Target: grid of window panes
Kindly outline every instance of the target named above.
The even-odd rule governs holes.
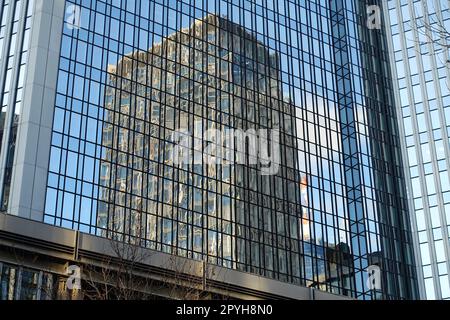
[[[49,300],[54,298],[55,288],[56,283],[54,275],[49,273],[6,263],[0,262],[0,300]]]
[[[401,221],[406,218],[398,159],[394,158],[397,153],[392,107],[378,95],[378,91],[390,95],[387,75],[374,72],[375,66],[360,61],[384,64],[387,56],[379,45],[361,42],[359,29],[366,7],[359,1],[304,1],[209,1],[67,0],[67,9],[80,8],[80,27],[65,23],[63,32],[44,222],[135,243],[152,248],[278,279],[364,299],[376,297],[366,284],[365,272],[369,264],[378,264],[383,272],[382,294],[387,298],[405,298],[414,296],[413,273],[408,225]],[[247,163],[178,165],[173,162],[173,132],[184,127],[191,131],[193,145],[208,146],[212,142],[200,133],[211,129],[280,129],[279,171],[272,175],[262,175],[261,166]],[[383,35],[376,31],[376,40]]]
[[[440,37],[425,25],[429,23],[435,31],[441,24],[450,31],[450,10],[448,1],[390,0],[388,4],[396,71],[398,79],[404,138],[407,150],[407,159],[409,168],[411,195],[413,202],[414,222],[418,235],[419,246],[417,253],[419,254],[427,299],[450,299],[450,285],[448,273],[450,260],[450,186],[449,174],[450,92],[450,71],[446,62],[449,56],[449,48],[445,49],[438,43],[428,42],[429,36],[436,39]]]

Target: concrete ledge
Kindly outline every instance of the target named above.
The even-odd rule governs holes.
[[[64,246],[72,248],[74,247],[75,231],[67,229],[61,228],[15,216],[2,213],[0,213],[0,232],[4,232],[14,234],[19,236],[33,239],[37,239],[41,241],[56,244],[59,246]]]

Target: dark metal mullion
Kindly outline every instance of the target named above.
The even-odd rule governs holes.
[[[257,221],[257,242],[258,262],[258,266],[256,266],[259,270],[259,274],[263,273],[264,267],[264,244],[260,242],[264,227],[263,222],[264,209],[263,208],[263,199],[264,195],[261,191],[263,182],[263,176],[257,174],[257,187],[258,187],[256,203],[257,215],[256,217]],[[256,117],[255,121],[258,125],[258,130],[263,126],[269,126],[265,124],[261,124],[261,104],[259,100],[260,91],[259,88],[258,51],[257,40],[253,40],[252,43],[253,56],[252,59],[253,88],[254,95],[256,103],[255,104],[255,110],[257,107],[257,112],[254,113]],[[252,19],[251,24],[256,27],[256,14]],[[259,150],[260,146],[261,145],[257,145],[256,150]],[[266,111],[267,113],[269,108],[266,105]],[[262,165],[257,163],[257,167]],[[268,179],[270,177],[265,177]]]
[[[141,211],[145,211],[145,222],[143,234],[145,247],[148,247],[149,240],[148,242],[149,235],[147,232],[147,226],[149,222],[148,196],[146,192],[148,189],[148,179],[149,181],[148,165],[146,168],[146,161],[149,165],[149,160],[146,156],[146,149],[148,149],[149,142],[146,136],[147,117],[149,106],[151,110],[151,105],[150,101],[148,94],[148,81],[151,80],[150,71],[150,52],[146,50],[146,54],[145,58],[146,62],[145,67],[145,84],[146,82],[145,91],[143,94],[144,98],[144,112],[142,124],[143,124],[143,131],[142,135],[144,139],[142,149],[142,165],[143,177],[144,177],[141,189],[142,194],[141,197]],[[147,41],[149,38],[150,30],[150,20],[145,18],[141,18],[145,21],[147,29],[145,29],[147,36]],[[142,2],[140,2],[140,8],[140,12],[142,9]],[[139,21],[139,29],[141,26],[141,21]],[[150,45],[149,40],[147,44]],[[149,9],[150,12],[150,6]]]
[[[43,276],[44,274],[42,270],[37,272],[38,274],[38,278],[36,292],[36,300],[41,300],[42,290]],[[44,293],[45,295],[45,292]]]
[[[146,202],[144,187],[148,179],[148,173],[145,172],[145,160],[144,156],[145,146],[146,141],[145,138],[145,126],[147,99],[147,94],[146,90],[140,94],[143,101],[143,120],[139,120],[143,125],[144,129],[142,134],[142,129],[139,133],[142,137],[142,156],[140,156],[142,163],[142,167],[139,169],[141,173],[141,186],[140,188],[141,192],[140,196],[139,215],[140,220],[139,235],[139,241],[140,245],[144,244],[144,247],[147,247],[147,220],[148,218],[146,205],[144,205],[144,201]],[[145,68],[145,88],[147,88],[147,81],[149,78],[147,77],[148,67],[148,50],[143,57],[144,61],[143,65]],[[138,21],[137,25],[140,31],[141,27],[141,20],[148,21],[144,18],[139,19],[135,17],[135,28],[136,26],[136,21]],[[140,13],[142,9],[142,2],[140,1],[136,3]],[[141,33],[137,31],[138,43],[140,43],[141,37]],[[135,122],[135,126],[134,130],[136,131],[136,119]]]
[[[272,196],[268,198],[268,215],[267,219],[270,224],[270,231],[267,231],[272,239],[269,244],[263,242],[264,246],[264,261],[265,263],[264,267],[267,273],[276,273],[275,267],[276,263],[274,260],[274,242],[276,241],[274,238],[274,229],[275,224],[273,220],[273,214],[274,210],[273,205],[274,205]],[[266,75],[268,81],[266,85],[266,92],[264,92],[265,98],[271,114],[272,124],[273,122],[273,114],[276,113],[279,115],[279,110],[274,109],[271,105],[272,96],[271,95],[271,91],[270,60],[270,55],[268,51],[264,53],[264,71]],[[263,9],[262,15],[263,19],[263,34],[265,35],[264,39],[267,41],[269,37],[269,31],[268,22],[266,18],[268,17],[267,10],[267,6],[261,8]],[[268,263],[266,260],[266,247],[272,251],[270,259],[272,262],[272,269],[269,271],[267,267]],[[275,192],[274,188],[275,184],[275,177],[269,177],[269,180],[273,180],[273,184],[269,184],[269,191]],[[264,226],[263,228],[263,229],[265,233]]]
[[[95,118],[97,125],[95,140],[94,167],[96,163],[99,156],[100,171],[101,170],[102,156],[102,148],[100,148],[100,155],[97,154],[97,142],[103,138],[103,133],[105,118],[105,109],[103,106],[103,113],[101,121],[100,118],[100,108],[98,108],[96,118]],[[92,228],[94,228],[96,235],[97,231],[97,222],[98,216],[97,217],[94,225],[92,220],[93,216],[94,207],[93,203],[95,198],[98,198],[98,189],[102,188],[108,190],[108,209],[109,207],[109,196],[110,188],[101,187],[98,182],[94,181],[92,186],[98,185],[97,194],[94,198],[94,187],[90,195],[92,197],[91,202],[92,200],[89,229],[92,233]],[[105,15],[105,22],[103,26],[103,34],[108,36],[102,37],[102,55],[101,60],[103,61],[108,56],[104,54],[105,42],[107,41],[109,44],[109,32],[110,22],[111,18]],[[108,85],[108,76],[105,77],[105,82],[107,83],[102,84],[103,72],[105,71],[101,71],[100,75],[100,87],[104,84],[105,96]],[[102,129],[101,136],[99,133],[99,126],[100,124]],[[98,215],[98,200],[97,203],[97,207],[95,212]],[[106,104],[104,96],[103,103]],[[111,176],[111,168],[109,173]],[[110,163],[110,169],[111,167],[111,161]],[[107,221],[109,218],[108,214]],[[94,178],[95,180],[95,173]],[[108,220],[107,225],[108,227]],[[100,174],[99,177],[100,180]]]
[[[220,42],[222,30],[220,28],[220,22],[217,18],[215,21],[215,42],[214,44],[215,48],[214,52],[215,66],[214,78],[215,84],[215,92],[216,90],[215,98],[216,120],[219,124],[222,124],[222,120],[225,114],[222,109],[221,104],[222,97],[221,82],[221,69],[220,46]],[[218,238],[220,234],[220,247],[218,240],[216,245],[217,261],[220,261],[220,265],[224,265],[223,247],[225,235],[224,227],[224,218],[222,212],[222,200],[221,198],[220,207],[220,211],[218,210],[218,206],[216,203],[216,223],[218,231]],[[222,138],[225,131],[222,131],[222,125],[220,133],[221,137],[219,142],[220,158],[221,165],[218,165],[219,168],[216,172],[215,182],[216,186],[216,190],[214,193],[217,202],[218,192],[220,185],[220,194],[222,194],[222,185],[225,160],[224,155],[226,152]],[[232,198],[230,194],[229,201],[229,215],[231,220],[232,212]],[[231,177],[231,165],[228,165],[229,172]],[[231,178],[229,183],[231,192]],[[217,116],[219,108],[219,119],[217,119],[218,115]]]
[[[301,256],[303,253],[303,230],[299,230],[303,225],[303,219],[302,208],[301,203],[296,203],[294,207],[295,212],[294,213],[295,218],[298,224],[297,230],[298,238],[296,241],[298,245],[298,250],[296,259],[299,261],[299,276],[301,282],[304,277],[304,270],[302,261]],[[300,171],[298,167],[298,148],[297,122],[296,111],[297,107],[298,106],[294,105],[294,113],[293,118],[294,120],[292,125],[294,134],[292,135],[294,151],[295,155],[293,160],[294,160],[293,168],[294,172],[294,182],[297,187],[297,183],[296,179],[300,177]],[[295,35],[297,42],[300,47],[301,41],[300,34],[298,26],[301,24],[297,20],[292,27],[297,31]],[[295,189],[295,201],[299,200],[301,196],[299,188],[296,188]],[[298,215],[298,208],[299,206],[301,211],[300,221]],[[298,17],[300,16],[298,11],[293,13]],[[292,37],[292,32],[290,32],[289,37]],[[292,49],[290,46],[291,56],[292,54]],[[294,66],[292,64],[292,70],[294,70]],[[294,50],[299,51],[296,47]],[[298,9],[297,5],[294,9]],[[294,103],[298,103],[298,101],[294,101]],[[288,10],[292,9],[289,6]],[[299,62],[299,69],[301,64]],[[294,82],[294,89],[295,87],[295,80]],[[301,71],[299,70],[299,76]],[[292,260],[291,263],[292,266]]]
[[[17,300],[21,300],[20,298],[22,283],[21,284],[22,280],[23,267],[17,267],[19,268],[15,268],[16,273],[15,274],[15,280],[14,287],[15,285],[14,295],[14,299]]]
[[[64,150],[64,139],[65,133],[66,117],[69,111],[68,111],[66,106],[64,106],[64,109],[60,108],[64,113],[63,122],[63,129],[61,135],[62,137],[61,146],[57,146],[60,151],[59,163],[58,166],[61,173],[61,167],[64,166],[64,170],[66,169],[65,166],[62,164],[63,152],[68,150]],[[62,192],[59,187],[61,174],[59,174],[57,179],[56,194],[55,213],[53,218],[54,224],[56,224],[56,220],[58,216],[58,198],[63,196],[59,196]],[[67,102],[67,95],[70,81],[69,77],[70,73],[68,73],[68,77],[65,89],[65,105]],[[64,36],[63,30],[61,30],[62,35],[61,40],[61,44],[62,44]],[[62,71],[58,67],[58,80]],[[53,140],[50,146],[50,153],[53,146]],[[54,113],[52,123],[54,123],[55,115],[55,111]],[[72,38],[70,42],[70,47],[72,47]],[[69,58],[69,69],[70,65],[71,58]],[[63,214],[58,218],[61,220]],[[54,108],[57,108],[56,103]],[[60,202],[63,203],[63,198]],[[55,96],[59,95],[57,92]],[[51,161],[50,156],[49,157],[49,161]],[[61,206],[61,212],[63,207]],[[73,49],[76,50],[76,48]]]
[[[148,87],[145,93],[146,104],[149,106],[145,108],[144,133],[144,138],[146,135],[146,128],[148,127],[148,142],[146,149],[144,146],[144,169],[147,162],[147,170],[149,170],[152,161],[150,159],[150,142],[151,132],[152,100],[152,96],[153,88],[152,77],[154,66],[153,62],[154,60],[154,54],[153,50],[148,52],[146,72],[147,79],[150,81],[150,92],[148,92]],[[152,41],[152,46],[153,48],[153,43],[154,35],[153,37],[154,21],[153,23],[150,16],[150,12],[152,12],[152,5],[153,4],[149,3],[149,19],[147,20],[148,28],[148,36]],[[155,221],[157,221],[157,212],[150,212],[148,207],[146,204],[146,210],[151,216],[155,216]],[[148,191],[149,186],[149,182],[150,176],[153,177],[153,174],[147,174],[146,183],[146,190]],[[155,239],[156,239],[156,233],[157,223],[155,223]],[[147,232],[147,227],[146,229],[146,236],[149,237],[150,236]],[[148,204],[148,195],[145,202]],[[155,249],[157,240],[154,240],[155,242]],[[150,45],[150,40],[148,44]],[[150,201],[154,201],[153,199]]]
[[[165,66],[161,69],[165,71],[164,83],[164,87],[165,88],[161,87],[161,111],[160,116],[164,113],[164,123],[160,122],[162,126],[160,129],[159,139],[160,143],[160,150],[161,156],[159,159],[161,166],[161,174],[163,183],[162,194],[162,213],[164,217],[165,208],[164,187],[166,179],[165,175],[166,165],[165,161],[166,159],[166,151],[165,153],[167,143],[165,134],[167,129],[167,118],[166,114],[167,102],[168,96],[170,100],[171,93],[167,93],[168,86],[168,79],[167,75],[168,67],[173,61],[168,57],[170,41],[166,40],[165,46],[163,44],[164,42],[164,38],[162,38],[161,42],[161,46],[162,50],[165,47],[164,61]],[[172,232],[174,223],[173,218],[173,197],[174,193],[173,188],[173,171],[172,173],[172,177],[167,178],[168,182],[172,184],[172,205],[167,205],[172,207],[172,218],[163,218],[162,222],[164,225],[164,219],[169,220],[171,226],[171,230],[170,239],[172,239]],[[163,19],[164,25],[163,29],[167,29],[167,35],[169,35],[169,29],[168,25],[169,17],[169,6],[164,6],[163,12],[165,12]],[[171,251],[172,249],[172,244],[170,245],[163,243],[163,245],[168,246]],[[163,237],[164,227],[162,231],[162,235]],[[164,101],[162,98],[164,95]],[[173,243],[173,240],[170,242]]]

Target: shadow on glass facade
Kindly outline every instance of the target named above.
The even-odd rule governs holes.
[[[67,1],[67,8],[74,5],[80,8],[80,26],[65,25],[63,32],[44,222],[133,243],[151,248],[277,279],[361,299],[384,298],[411,298],[415,297],[414,271],[402,176],[387,60],[381,31],[365,29],[365,3],[361,1],[243,1],[243,7],[227,1],[108,1]],[[242,153],[203,135],[212,128],[222,132],[228,130],[279,130],[278,148],[273,148],[275,141],[268,138],[266,147],[277,170],[271,174],[263,174],[264,164],[251,158],[255,140],[248,136]],[[189,132],[191,152],[184,156],[188,161],[182,164],[174,163],[176,146],[174,135],[180,128]],[[367,268],[374,263],[382,270],[382,286],[373,290],[367,283]],[[217,164],[205,161],[204,154],[211,150],[228,152],[230,161]]]

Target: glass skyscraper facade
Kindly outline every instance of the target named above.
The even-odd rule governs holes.
[[[49,44],[48,64],[57,63],[57,77],[44,90],[45,112],[36,117],[25,114],[31,123],[40,118],[39,135],[49,132],[48,149],[37,147],[37,161],[19,151],[11,164],[13,188],[3,210],[54,225],[141,245],[149,248],[283,281],[360,299],[417,298],[416,275],[391,75],[384,31],[367,28],[367,6],[379,2],[353,0],[277,1],[67,0],[58,42]],[[244,133],[244,147],[226,144],[223,137],[209,136],[208,131],[222,134],[228,130]],[[368,269],[374,265],[381,271],[381,284],[376,287],[369,286]],[[17,183],[19,169],[32,174],[34,183]],[[19,121],[19,142],[24,130],[32,140],[32,126],[21,130]],[[18,200],[32,193],[30,204],[21,206]],[[188,144],[180,148],[179,134],[186,133]],[[37,195],[44,193],[45,203],[41,203]],[[44,126],[49,113],[53,123]],[[7,185],[6,165],[2,176]],[[44,175],[44,189],[38,187]],[[180,154],[186,162],[175,161]],[[29,168],[29,161],[40,163]],[[210,163],[211,155],[219,163]],[[14,7],[21,1],[10,1]],[[7,43],[11,32],[5,32]]]
[[[385,3],[390,36],[390,51],[396,83],[395,88],[399,92],[397,105],[405,162],[408,192],[410,200],[411,220],[414,236],[417,259],[419,281],[423,298],[432,299],[450,299],[449,271],[450,265],[450,183],[449,179],[450,157],[449,141],[450,133],[450,55],[449,48],[450,16],[449,1],[443,0],[434,1],[390,0]]]
[[[2,3],[0,26],[0,51],[2,54],[0,57],[0,77],[1,107],[0,122],[1,160],[1,188],[1,208],[3,211],[7,210],[9,200],[12,174],[12,165],[15,159],[15,155],[18,125],[21,120],[23,93],[30,44],[32,11],[34,4],[34,0],[12,1],[7,0]]]

